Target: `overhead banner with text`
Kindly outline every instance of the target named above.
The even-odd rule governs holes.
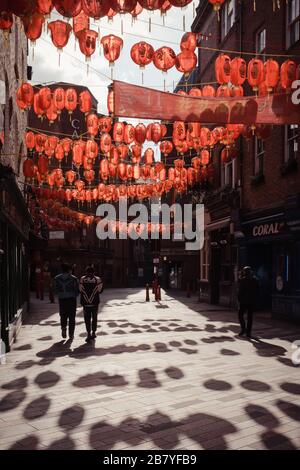
[[[155,90],[118,81],[114,81],[114,114],[120,117],[152,119],[171,121],[200,122],[208,124],[268,124],[273,125],[300,124],[300,105],[292,104],[291,95],[282,94],[263,97],[219,98],[203,98],[184,96]]]

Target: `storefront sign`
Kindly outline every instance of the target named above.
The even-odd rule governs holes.
[[[254,226],[253,228],[252,235],[255,237],[260,237],[264,236],[277,235],[282,232],[283,228],[284,230],[285,224],[283,223],[279,223],[275,222],[277,223],[271,223],[259,225]]]

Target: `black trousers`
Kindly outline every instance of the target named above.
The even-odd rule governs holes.
[[[96,307],[83,307],[84,317],[86,328],[87,334],[91,334],[91,329],[92,327],[92,332],[96,332],[97,328],[97,320],[98,310],[98,306],[94,306]]]
[[[251,335],[253,322],[253,317],[254,309],[252,305],[244,304],[240,304],[239,310],[238,315],[239,313],[239,319],[241,327],[242,332],[245,333],[245,332],[249,335]],[[246,324],[244,316],[247,312],[247,326]]]
[[[73,336],[74,334],[75,328],[76,306],[77,305],[76,298],[68,298],[66,299],[59,299],[59,310],[61,322],[61,328],[67,328],[67,324],[69,327],[69,336]]]

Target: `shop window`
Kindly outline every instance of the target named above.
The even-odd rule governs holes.
[[[266,51],[266,30],[264,27],[256,32],[255,39],[256,49],[256,53],[262,55],[262,57],[259,57],[263,60],[265,60],[265,56],[263,55]]]
[[[265,148],[264,141],[256,137],[255,140],[255,166],[254,171],[255,169],[255,175],[263,175],[264,173],[264,164]]]
[[[300,0],[290,0],[288,4],[287,11],[287,46],[289,47],[295,44],[300,38]]]
[[[285,162],[287,162],[293,160],[297,158],[298,149],[299,127],[298,125],[287,125],[289,126],[285,126],[285,147],[284,158]]]
[[[221,14],[221,38],[224,39],[230,30],[233,26],[235,21],[235,0],[227,0],[222,9]]]
[[[201,251],[201,281],[209,281],[209,241],[208,237],[206,237],[204,242],[204,246],[202,250]]]

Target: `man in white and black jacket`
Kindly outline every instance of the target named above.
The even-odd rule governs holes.
[[[103,289],[103,283],[100,277],[95,276],[95,272],[93,267],[88,267],[86,270],[86,275],[80,278],[80,282],[81,304],[83,307],[84,316],[87,334],[86,342],[96,338],[97,322],[98,308],[100,301],[100,294]]]

